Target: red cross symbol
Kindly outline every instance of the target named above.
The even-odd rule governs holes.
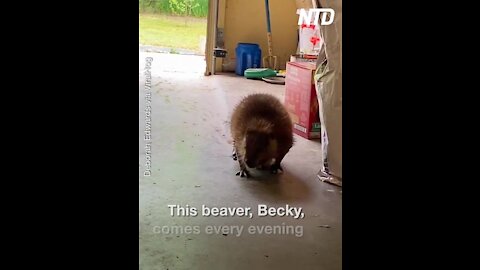
[[[304,28],[308,28],[306,27],[313,29],[315,29],[315,25],[314,24],[310,24],[308,27],[306,24],[302,24],[301,26],[302,30]]]
[[[320,42],[320,38],[315,36],[312,36],[310,40],[311,43],[313,43],[314,47],[319,40]]]

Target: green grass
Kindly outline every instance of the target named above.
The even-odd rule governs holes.
[[[206,28],[207,24],[206,19],[178,17],[156,14],[140,13],[140,43],[144,45],[149,45],[181,49],[186,49],[200,52],[200,40],[206,36]]]
[[[139,8],[140,12],[158,13],[162,14],[173,15],[177,15],[178,11],[172,10],[172,6],[170,4],[171,0],[139,0]],[[208,0],[194,0],[195,7],[191,12],[191,16],[200,17],[206,18],[208,14]],[[176,0],[180,2],[186,2],[183,0]]]

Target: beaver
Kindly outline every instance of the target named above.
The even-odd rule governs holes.
[[[258,93],[246,96],[235,108],[231,117],[231,133],[234,147],[232,156],[234,160],[238,160],[240,167],[240,171],[235,174],[241,177],[250,177],[247,167],[263,170],[268,169],[274,174],[283,170],[280,164],[293,145],[293,134],[291,118],[282,103],[275,96],[268,94]]]

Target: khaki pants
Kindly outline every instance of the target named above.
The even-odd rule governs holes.
[[[341,186],[342,180],[342,0],[320,0],[321,6],[325,8],[332,8],[335,12],[334,22],[330,25],[320,26],[321,37],[324,42],[318,58],[315,78],[321,125],[321,136],[323,160],[318,176],[322,180]]]

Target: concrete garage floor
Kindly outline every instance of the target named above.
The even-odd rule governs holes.
[[[139,190],[140,198],[139,219],[140,269],[146,270],[217,269],[278,269],[315,269],[334,270],[341,269],[342,201],[341,188],[318,181],[316,174],[320,168],[321,148],[319,141],[310,141],[295,135],[296,143],[283,161],[284,173],[277,176],[259,173],[256,179],[247,179],[236,176],[239,164],[230,157],[232,149],[229,128],[229,116],[234,106],[245,95],[256,92],[272,93],[283,101],[284,86],[249,80],[231,74],[203,77],[204,64],[203,57],[152,53],[140,53],[139,110]],[[145,132],[145,57],[153,57],[151,73],[152,96],[151,101],[151,151],[144,151],[147,141],[143,140]],[[257,204],[265,204],[271,207],[283,207],[287,204],[296,207],[302,207],[304,218],[282,217],[257,217]],[[211,207],[251,207],[253,217],[202,217],[202,204]],[[171,216],[167,204],[194,207],[198,209],[198,216]],[[236,230],[206,233],[207,226],[226,226],[222,229],[243,227],[242,233]],[[151,176],[144,177],[147,153],[151,158]],[[263,226],[276,226],[276,234],[259,233]],[[248,228],[253,225],[256,230],[249,233]]]

